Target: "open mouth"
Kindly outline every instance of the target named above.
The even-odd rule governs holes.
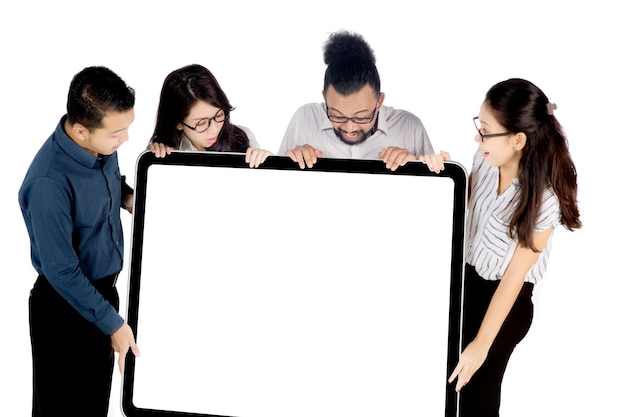
[[[361,137],[361,133],[357,131],[358,132],[352,132],[348,133],[346,132],[342,132],[343,139],[349,142],[353,142],[358,141]]]

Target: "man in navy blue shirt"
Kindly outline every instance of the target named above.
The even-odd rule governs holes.
[[[120,77],[106,67],[87,67],[74,76],[69,89],[66,114],[34,158],[19,191],[19,202],[30,238],[32,264],[38,275],[29,298],[30,329],[33,363],[33,416],[107,416],[114,363],[114,351],[119,353],[118,364],[122,373],[125,357],[128,351],[139,354],[132,330],[119,314],[119,297],[114,283],[123,266],[124,243],[120,215],[120,206],[132,212],[133,199],[132,190],[125,183],[118,167],[117,150],[128,138],[128,129],[134,118],[135,93]]]

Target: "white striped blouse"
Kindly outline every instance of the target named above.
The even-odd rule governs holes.
[[[294,113],[284,135],[278,154],[284,156],[288,150],[307,144],[323,152],[324,158],[365,159],[379,159],[378,155],[381,150],[387,147],[393,146],[406,149],[413,154],[417,156],[421,154],[433,154],[434,151],[422,122],[418,117],[408,111],[396,109],[382,105],[378,119],[377,131],[363,142],[353,145],[342,142],[333,131],[333,127],[327,116],[324,103],[310,103],[302,106]]]
[[[474,157],[472,170],[471,195],[468,207],[466,233],[466,262],[475,267],[478,274],[486,280],[498,280],[502,278],[519,242],[508,235],[508,221],[512,213],[512,202],[519,192],[519,184],[517,179],[498,196],[499,171],[498,167],[491,167],[483,158],[481,152],[477,152]],[[556,228],[560,223],[560,211],[558,199],[550,187],[544,191],[541,210],[534,231],[539,232],[551,227]],[[546,244],[544,249],[525,277],[525,281],[537,284],[542,279],[545,273],[549,256],[551,250],[552,234]]]

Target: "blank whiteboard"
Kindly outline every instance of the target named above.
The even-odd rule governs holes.
[[[142,357],[127,356],[122,389],[122,410],[127,417],[163,416],[302,417],[456,416],[457,396],[447,379],[459,358],[464,222],[468,178],[462,166],[450,161],[439,175],[429,172],[423,163],[411,162],[391,173],[381,161],[322,158],[312,169],[301,170],[288,157],[270,156],[260,168],[249,169],[242,154],[201,152],[175,152],[161,159],[146,151],[137,160],[127,321],[135,332]]]

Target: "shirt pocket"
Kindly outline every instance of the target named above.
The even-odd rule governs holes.
[[[508,224],[500,214],[494,213],[490,217],[482,234],[481,241],[481,245],[485,251],[500,259],[504,258],[511,243],[511,239],[508,234],[509,229]]]

